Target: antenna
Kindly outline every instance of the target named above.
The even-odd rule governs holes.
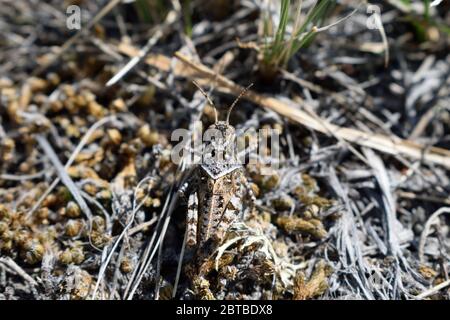
[[[229,118],[232,110],[242,96],[244,96],[247,91],[253,86],[253,83],[251,83],[251,84],[244,89],[243,89],[239,95],[234,101],[230,107],[227,113],[226,123],[228,124],[229,122]]]
[[[199,90],[207,100],[210,105],[214,108],[215,116],[215,121],[217,124],[218,120],[218,114],[217,109],[215,105],[208,95],[200,86],[196,81],[192,81],[193,83]]]

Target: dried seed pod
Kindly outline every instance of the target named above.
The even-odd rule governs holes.
[[[1,204],[0,205],[0,220],[7,221],[9,221],[11,217],[11,215],[10,211],[5,205]]]
[[[15,200],[13,199],[15,199],[13,194],[12,193],[8,193],[4,195],[3,198],[4,201],[9,203],[13,201]]]
[[[13,139],[9,138],[5,138],[0,141],[0,148],[1,160],[5,162],[8,162],[12,160],[14,155],[15,143]]]
[[[59,100],[52,100],[54,101],[50,101],[49,106],[50,106],[50,110],[55,113],[60,112],[63,108],[64,107],[63,102],[62,102]]]
[[[144,199],[146,195],[146,190],[145,192],[144,188],[138,188],[136,191],[136,199],[139,203],[140,202]]]
[[[51,85],[55,87],[59,85],[61,81],[61,80],[60,76],[56,73],[50,72],[52,73],[48,73],[46,77],[48,81]]]
[[[31,237],[31,233],[28,231],[24,229],[23,229],[15,231],[13,239],[15,244],[20,247],[25,248],[26,248],[26,246],[30,244]]]
[[[161,206],[161,200],[158,198],[152,198],[152,206],[155,208],[157,208]]]
[[[65,226],[65,234],[69,237],[74,237],[80,234],[80,230],[81,231],[83,226],[83,222],[82,221],[77,219],[77,220],[68,220]]]
[[[153,198],[149,197],[145,199],[144,203],[144,207],[148,208],[152,207],[155,208],[159,208],[161,205],[161,200],[157,199],[159,198]],[[143,200],[142,198],[141,200]]]
[[[98,190],[97,186],[92,183],[85,183],[87,184],[83,185],[83,190],[87,193],[92,196],[95,196],[97,194]]]
[[[285,211],[290,210],[295,206],[295,202],[294,201],[290,196],[286,195],[279,196],[281,197],[272,200],[272,204],[274,208],[278,211]]]
[[[96,198],[100,200],[107,201],[111,199],[112,197],[111,191],[105,189],[100,191],[96,194]]]
[[[38,93],[34,95],[33,100],[34,103],[39,106],[42,106],[47,103],[48,99],[48,96],[44,94],[40,93]]]
[[[48,87],[48,83],[47,80],[40,78],[35,77],[31,77],[27,79],[27,83],[29,84],[30,88],[30,90],[34,92],[38,91],[42,91],[46,89]]]
[[[73,263],[77,264],[81,264],[84,260],[85,258],[83,250],[81,247],[75,247],[70,249],[72,260]]]
[[[0,239],[4,241],[12,241],[14,237],[14,232],[11,230],[7,229],[7,230],[3,232],[0,236]]]
[[[92,229],[95,231],[100,232],[104,232],[105,230],[106,225],[105,220],[103,217],[99,216],[94,216],[92,220]]]
[[[117,112],[125,112],[127,111],[127,107],[125,102],[122,98],[118,98],[118,99],[113,100],[110,105],[110,109]]]
[[[78,204],[73,201],[71,201],[67,204],[66,208],[66,212],[67,217],[71,218],[75,218],[79,217],[81,213],[81,209],[79,208]]]
[[[311,191],[318,191],[318,188],[316,180],[309,175],[307,174],[301,174],[302,181],[302,185],[305,187],[308,192]]]
[[[72,263],[72,254],[70,249],[67,249],[60,253],[59,258],[59,262],[65,265],[68,265]]]
[[[57,198],[55,194],[50,194],[43,200],[42,204],[42,207],[50,207],[54,206],[57,202]]]
[[[39,209],[38,209],[36,213],[37,218],[41,220],[44,220],[48,218],[49,214],[49,209],[47,207],[43,207]]]
[[[318,239],[322,239],[326,237],[327,233],[321,221],[316,219],[306,220],[296,217],[292,217],[285,216],[281,217],[278,217],[276,221],[279,226],[289,233],[298,232],[310,235]]]
[[[31,167],[29,162],[22,162],[19,166],[19,171],[22,173],[26,173],[30,172]]]
[[[45,250],[43,246],[39,241],[35,240],[30,240],[26,242],[24,246],[23,257],[27,263],[31,264],[35,264],[41,261],[43,257]]]
[[[121,262],[120,266],[120,270],[124,273],[129,273],[133,271],[134,267],[134,265],[131,259],[127,257],[124,257]]]
[[[153,206],[153,201],[154,199],[150,197],[147,197],[147,199],[146,197],[143,205],[148,208],[152,206]],[[142,200],[144,199],[139,199]]]
[[[88,113],[98,119],[102,118],[105,114],[106,112],[102,105],[101,105],[95,101],[90,101],[92,102],[89,102],[87,107],[88,111]]]
[[[418,271],[419,269],[420,274],[426,279],[431,279],[437,276],[438,274],[438,272],[431,268],[427,266],[423,265],[420,265]]]
[[[56,193],[58,204],[59,206],[64,205],[70,200],[72,196],[69,190],[64,186],[60,186],[59,188],[58,186]]]
[[[61,91],[63,92],[66,97],[74,97],[76,93],[76,92],[73,86],[66,84],[65,84],[61,86]]]
[[[327,265],[321,260],[315,267],[313,273],[308,281],[305,280],[305,276],[302,271],[298,271],[294,279],[294,293],[293,300],[304,300],[309,299],[320,296],[327,290],[328,286],[328,282],[327,278],[332,272],[331,267]]]
[[[122,136],[120,132],[116,129],[109,129],[108,128],[107,133],[109,139],[113,144],[118,145],[120,144],[122,140]]]
[[[295,188],[294,193],[300,202],[304,205],[316,205],[320,208],[326,208],[331,206],[332,205],[332,201],[328,199],[316,195],[311,192],[307,191],[304,186],[299,186]]]
[[[147,124],[140,128],[138,132],[138,136],[145,146],[150,147],[158,143],[159,141],[159,136],[158,132],[154,131],[151,130],[149,125]]]
[[[22,119],[20,115],[19,117],[20,106],[19,108],[19,102],[16,100],[12,100],[8,105],[7,109],[7,113],[10,119],[14,122],[18,124],[20,124],[22,123]]]
[[[281,179],[278,173],[274,172],[274,173],[263,178],[262,183],[262,188],[266,190],[272,190],[276,188],[279,184]]]
[[[213,294],[210,289],[210,285],[209,281],[202,277],[198,277],[193,280],[193,286],[194,292],[199,299],[204,300],[215,300],[215,298]]]
[[[55,227],[54,226],[50,226],[46,228],[45,231],[41,232],[37,235],[38,240],[42,243],[44,244],[46,243],[50,244],[54,242],[54,240],[58,235],[58,234]]]
[[[87,101],[83,95],[79,94],[75,96],[73,101],[78,108],[82,108],[86,106],[87,105]]]
[[[0,250],[1,250],[5,252],[10,252],[12,250],[13,246],[13,244],[12,240],[0,240]]]
[[[281,180],[279,173],[275,170],[273,168],[261,166],[257,164],[255,168],[252,170],[251,175],[254,182],[260,187],[262,191],[266,192],[275,189],[279,184]]]
[[[73,98],[68,98],[63,101],[64,108],[71,114],[76,114],[78,110],[75,103]]]
[[[1,235],[5,232],[7,231],[9,226],[7,222],[3,221],[0,221],[0,235]]]
[[[95,94],[88,90],[83,90],[80,94],[84,97],[85,101],[90,102],[95,101],[96,99],[96,98]]]
[[[102,248],[109,243],[111,239],[107,234],[95,231],[92,231],[91,236],[91,240],[93,245],[99,248]]]
[[[319,218],[320,207],[315,204],[312,204],[306,208],[304,213],[303,214],[306,219]]]
[[[79,127],[75,125],[71,124],[70,124],[66,126],[65,125],[65,129],[67,136],[74,138],[79,138],[81,135]]]

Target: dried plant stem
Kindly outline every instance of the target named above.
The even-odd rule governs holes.
[[[442,207],[433,213],[427,221],[421,235],[419,245],[419,259],[422,264],[424,261],[424,255],[425,243],[427,238],[430,233],[430,230],[433,224],[437,223],[437,218],[442,214],[446,213],[449,214],[450,212],[450,207]]]
[[[8,257],[0,257],[0,263],[2,263],[6,266],[13,270],[15,272],[25,280],[31,284],[31,285],[36,286],[39,284],[20,267],[12,258]]]
[[[312,129],[328,135],[331,130],[335,136],[347,141],[393,155],[403,155],[422,162],[430,164],[438,164],[450,169],[450,151],[445,149],[434,147],[429,147],[407,140],[402,139],[395,136],[389,136],[365,132],[351,128],[340,127],[330,123],[323,119],[319,121],[305,112],[275,98],[249,91],[245,98],[250,101],[261,106],[272,110],[286,117],[311,129]],[[183,70],[180,76],[194,77],[198,77],[197,82],[208,81],[215,73],[211,69],[202,64],[195,62],[188,57],[179,52],[174,55],[195,72],[179,69],[179,71]],[[235,95],[239,94],[243,88],[232,81],[223,76],[217,76],[218,85],[217,90]]]
[[[434,294],[440,290],[441,290],[450,285],[450,280],[447,280],[434,287],[430,289],[425,291],[422,293],[416,296],[417,299],[423,299],[433,294]]]

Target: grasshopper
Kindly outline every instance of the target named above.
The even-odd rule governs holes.
[[[235,129],[229,122],[231,111],[239,100],[252,85],[243,90],[228,109],[226,121],[218,121],[218,114],[215,105],[204,91],[194,82],[204,96],[215,111],[215,123],[210,126],[206,132],[211,133],[206,142],[201,163],[196,165],[187,181],[181,186],[180,191],[188,200],[188,206],[186,224],[186,244],[188,248],[197,248],[197,256],[205,256],[219,244],[223,241],[230,226],[235,222],[242,219],[243,211],[243,200],[247,195],[250,199],[252,206],[256,200],[248,181],[244,173],[244,168],[236,156],[235,143],[236,134]]]

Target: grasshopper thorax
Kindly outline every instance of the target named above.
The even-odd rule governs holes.
[[[205,142],[203,156],[203,160],[200,167],[206,172],[208,176],[215,180],[242,167],[237,159],[236,152],[236,147],[235,143],[236,135],[234,127],[223,121],[218,121],[210,126],[205,132],[204,137]]]

